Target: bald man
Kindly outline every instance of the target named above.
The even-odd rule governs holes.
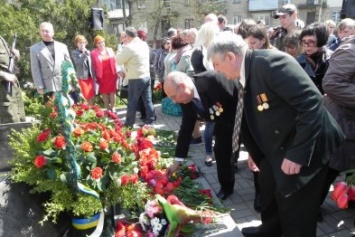
[[[234,185],[235,181],[234,174],[234,159],[232,156],[232,139],[237,99],[237,90],[235,81],[229,81],[221,74],[212,70],[196,74],[193,79],[189,77],[184,73],[175,71],[170,73],[166,78],[164,84],[164,89],[168,97],[176,103],[180,104],[183,112],[182,123],[179,131],[175,153],[175,160],[173,165],[168,168],[168,177],[177,170],[183,160],[187,158],[190,140],[197,118],[215,122],[215,142],[214,151],[217,167],[218,179],[221,187],[216,196],[222,200],[224,200],[234,192]]]

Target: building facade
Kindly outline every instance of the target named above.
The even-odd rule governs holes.
[[[257,21],[263,19],[268,27],[275,27],[279,25],[279,21],[273,18],[274,12],[283,5],[289,3],[296,5],[299,10],[299,17],[306,25],[318,21],[323,21],[331,19],[339,23],[342,0],[244,0],[216,0],[212,2],[205,0],[130,0],[131,8],[124,4],[122,0],[102,0],[102,4],[106,4],[106,8],[108,11],[109,24],[107,29],[113,33],[119,34],[127,25],[127,21],[124,20],[123,8],[125,7],[125,16],[130,18],[131,25],[139,29],[143,29],[148,32],[148,38],[154,41],[163,37],[167,29],[171,27],[184,29],[187,28],[198,28],[203,22],[203,15],[210,11],[218,14],[222,14],[226,16],[228,20],[228,24],[236,25],[246,18],[251,18]],[[207,3],[214,4],[207,7]]]

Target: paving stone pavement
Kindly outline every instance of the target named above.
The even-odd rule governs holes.
[[[260,224],[260,214],[254,211],[253,205],[254,197],[254,186],[251,174],[247,166],[247,153],[242,151],[238,163],[238,172],[236,172],[236,181],[234,189],[234,194],[227,198],[223,203],[224,206],[231,209],[230,216],[234,223],[230,222],[225,224],[228,229],[211,235],[203,235],[206,236],[223,236],[227,237],[232,236],[236,237],[241,236],[240,230],[244,227],[251,226],[255,226]],[[354,222],[355,216],[355,208],[349,208],[345,210],[339,209],[334,201],[330,199],[329,195],[322,207],[324,222],[318,223],[317,232],[317,237],[348,237],[355,236]],[[219,188],[215,162],[211,167],[207,167],[204,163],[204,144],[190,146],[189,156],[195,164],[205,175],[203,179],[207,186],[211,188],[213,192],[218,192]],[[154,126],[159,129],[178,131],[181,123],[181,118],[163,114],[159,104],[155,104],[155,108],[157,119]],[[122,111],[121,118],[124,119],[124,111]],[[339,177],[337,181],[344,179],[344,177]],[[139,122],[138,116],[136,123]],[[201,126],[201,131],[204,129]],[[229,221],[229,218],[224,219]]]

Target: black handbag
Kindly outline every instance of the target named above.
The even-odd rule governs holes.
[[[128,99],[128,84],[126,85],[125,86],[123,81],[125,80],[122,78],[120,78],[118,83],[119,83],[118,89],[117,93],[120,99]]]
[[[122,99],[128,99],[128,85],[124,85],[126,86],[121,86],[121,87],[119,91],[119,97]]]

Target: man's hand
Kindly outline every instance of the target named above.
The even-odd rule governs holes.
[[[248,157],[248,166],[251,171],[255,172],[259,172],[259,170],[255,163],[252,159],[250,155]]]
[[[37,92],[42,95],[44,94],[44,89],[37,89]]]
[[[292,175],[300,173],[301,165],[297,163],[291,161],[286,158],[285,157],[281,166],[282,171],[287,175]]]
[[[19,50],[15,49],[12,49],[11,51],[16,58],[19,59],[20,58],[20,54]]]
[[[178,161],[175,160],[173,164],[167,168],[166,173],[166,174],[169,179],[173,173],[180,167],[181,163],[182,162]]]
[[[126,72],[120,71],[119,70],[118,75],[119,77],[124,78],[126,76],[125,73]]]
[[[17,80],[17,78],[14,74],[6,72],[1,72],[1,77],[5,79],[3,80],[10,82],[14,84]]]

